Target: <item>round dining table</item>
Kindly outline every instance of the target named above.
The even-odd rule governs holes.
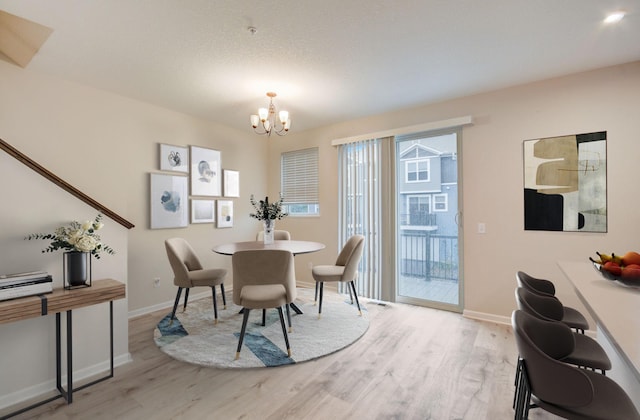
[[[282,250],[286,250],[295,255],[315,252],[324,249],[325,245],[318,242],[294,240],[276,240],[269,244],[265,244],[264,241],[253,241],[239,242],[224,244],[213,247],[214,252],[225,255],[232,255],[237,251],[271,249]]]
[[[219,245],[212,248],[213,251],[219,254],[226,255],[233,255],[236,251],[253,250],[263,250],[268,249],[285,250],[289,251],[294,255],[316,252],[325,248],[324,244],[318,242],[294,240],[275,240],[270,244],[265,244],[264,241],[252,241],[238,242]],[[303,313],[292,301],[291,307],[296,313],[301,314]]]

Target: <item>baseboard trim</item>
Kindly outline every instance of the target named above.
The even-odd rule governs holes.
[[[468,310],[463,310],[462,315],[466,318],[473,319],[481,321],[494,323],[511,326],[511,321],[510,317],[507,317],[493,314],[474,311]]]
[[[22,389],[6,395],[0,396],[0,409],[4,409],[34,399],[41,399],[50,394],[54,396],[53,392],[57,393],[56,384],[56,378]],[[74,383],[81,385],[84,380],[106,375],[110,368],[110,360],[107,360],[88,367],[73,372]],[[128,352],[114,358],[114,368],[130,363],[133,360],[131,354]],[[62,383],[66,385],[67,375],[62,375]]]

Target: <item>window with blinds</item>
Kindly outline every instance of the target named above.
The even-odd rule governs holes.
[[[318,169],[318,148],[309,148],[300,150],[285,152],[281,154],[281,189],[283,197],[283,203],[290,216],[302,216],[319,215]]]

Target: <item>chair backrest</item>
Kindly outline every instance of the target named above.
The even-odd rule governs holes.
[[[242,286],[251,285],[282,284],[285,288],[287,295],[287,301],[292,302],[296,297],[296,287],[294,257],[292,253],[286,250],[266,249],[259,250],[248,250],[235,252],[232,257],[233,277],[233,302],[239,305]]]
[[[532,393],[538,398],[546,402],[566,407],[575,407],[587,405],[593,400],[594,396],[593,386],[589,377],[577,368],[556,360],[547,354],[538,344],[537,340],[545,335],[540,333],[540,325],[536,318],[520,310],[515,310],[512,315],[512,325],[519,354],[524,363]]]
[[[552,296],[555,296],[555,288],[554,284],[550,281],[545,279],[535,278],[524,272],[518,271],[516,275],[517,282],[519,286],[527,289],[535,293]]]
[[[564,316],[564,309],[562,303],[555,297],[536,294],[523,287],[518,287],[515,291],[515,295],[518,308],[536,317],[549,321],[561,321]]]
[[[203,268],[193,249],[185,239],[181,238],[171,238],[165,240],[165,246],[170,264],[174,273],[174,285],[181,287],[190,287],[191,285],[188,276],[188,271],[202,270]]]
[[[358,265],[363,253],[364,247],[364,236],[360,235],[354,235],[349,238],[336,259],[335,266],[345,266],[341,281],[353,281],[357,276]]]
[[[291,237],[289,231],[283,230],[274,230],[274,240],[291,240]],[[264,231],[259,231],[256,236],[256,241],[260,241],[264,240]]]

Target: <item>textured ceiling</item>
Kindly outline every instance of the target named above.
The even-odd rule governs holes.
[[[293,130],[298,131],[397,109],[406,108],[600,67],[640,60],[640,2],[636,0],[339,0],[310,1],[178,0],[0,0],[0,9],[53,29],[52,33],[28,65],[27,70],[46,73],[249,131],[249,114],[267,104],[266,91],[277,91],[276,106],[290,111]],[[620,9],[627,10],[627,16],[616,27],[602,24],[605,14]],[[253,36],[247,27],[258,28]]]

